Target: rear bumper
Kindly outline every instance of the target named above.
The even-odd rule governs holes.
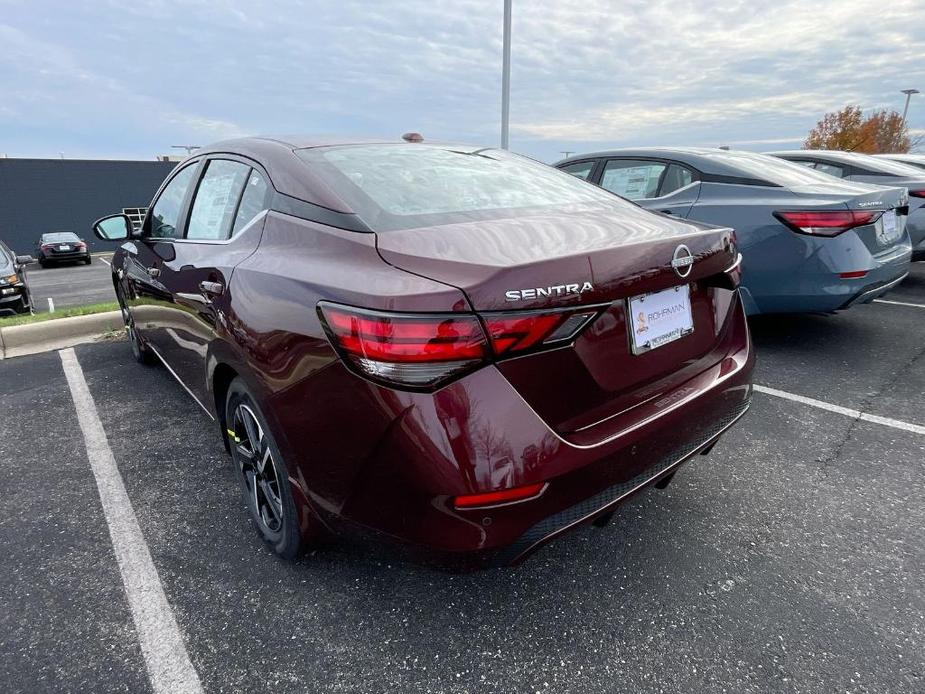
[[[749,314],[762,313],[830,313],[872,300],[902,281],[908,272],[912,254],[912,248],[908,239],[874,255],[851,231],[831,239],[800,239],[805,246],[801,251],[804,258],[800,263],[774,273],[775,281],[749,282],[748,256],[743,281],[747,283],[753,300],[749,306]],[[864,270],[865,276],[856,278],[843,278],[839,274]]]
[[[642,488],[657,481],[713,442],[747,410],[751,392],[750,377],[754,359],[742,308],[737,305],[729,351],[719,363],[660,398],[652,407],[616,418],[580,435],[563,437],[544,422],[495,367],[487,367],[432,394],[396,392],[364,382],[336,364],[318,374],[327,382],[313,384],[333,396],[308,414],[304,409],[270,406],[283,415],[284,456],[295,463],[290,477],[299,480],[296,492],[306,508],[328,519],[335,528],[360,529],[397,542],[415,553],[459,568],[518,562],[564,530],[606,511]],[[540,497],[518,503],[481,509],[455,509],[452,497],[535,483],[548,483]],[[350,422],[349,436],[329,435]],[[306,390],[304,402],[314,401]],[[301,397],[291,391],[286,398]]]
[[[53,253],[45,254],[40,257],[40,260],[46,263],[63,262],[70,262],[84,260],[90,257],[90,252],[88,251],[79,251],[63,253]]]
[[[865,287],[855,296],[846,303],[842,308],[848,308],[854,305],[868,303],[891,290],[903,281],[909,274],[905,273],[897,278],[887,281],[876,282]]]

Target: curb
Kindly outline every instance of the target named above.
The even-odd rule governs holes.
[[[116,310],[91,315],[60,318],[29,324],[0,328],[0,358],[8,358],[55,350],[93,341],[99,336],[109,331],[121,331],[123,327],[121,312]]]

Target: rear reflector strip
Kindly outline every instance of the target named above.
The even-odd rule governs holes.
[[[452,499],[454,507],[458,509],[468,509],[489,507],[530,500],[539,497],[545,490],[547,483],[541,482],[514,488],[478,494],[456,496]]]
[[[839,277],[845,279],[849,279],[862,278],[867,275],[867,271],[860,270],[858,271],[854,271],[839,273]]]

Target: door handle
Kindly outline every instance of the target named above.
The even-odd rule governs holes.
[[[663,209],[658,211],[664,214],[671,215],[673,214],[672,210],[668,209]]]
[[[223,293],[224,289],[224,285],[218,282],[202,281],[199,284],[199,288],[202,294],[206,296],[206,297],[217,296]]]
[[[156,267],[149,267],[145,269],[147,273],[150,277],[155,278],[160,275],[160,269]]]

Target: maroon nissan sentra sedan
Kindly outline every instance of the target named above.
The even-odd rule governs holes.
[[[565,173],[502,150],[420,142],[319,143],[298,138],[225,141],[201,150],[177,167],[158,192],[140,230],[121,214],[103,218],[94,225],[99,238],[125,241],[112,260],[113,281],[136,359],[161,361],[218,425],[255,526],[275,552],[289,559],[327,532],[364,531],[422,552],[475,565],[514,563],[573,525],[607,516],[620,501],[650,484],[666,485],[680,464],[709,449],[748,408],[753,354],[738,292],[739,260],[733,231],[657,215]]]

